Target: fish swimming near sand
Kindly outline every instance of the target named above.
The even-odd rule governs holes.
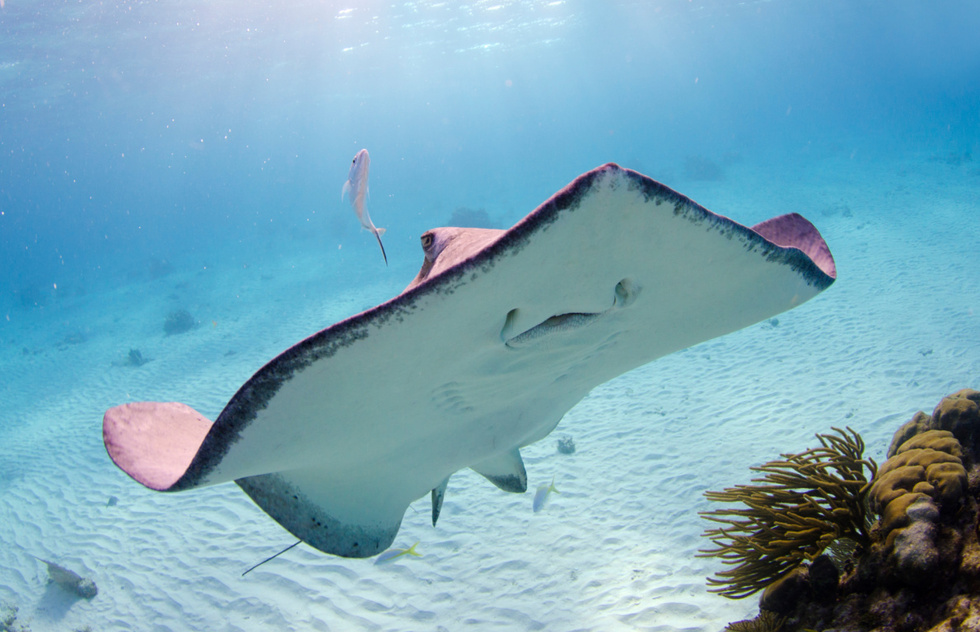
[[[550,485],[541,485],[538,487],[532,504],[533,512],[537,513],[544,507],[552,492],[556,493],[560,493],[554,485],[555,479],[554,476]]]
[[[386,229],[375,227],[370,217],[366,204],[368,193],[368,180],[370,164],[370,158],[367,149],[362,149],[354,156],[347,178],[343,186],[341,200],[345,195],[349,196],[351,206],[355,211],[362,226],[373,233],[376,237],[382,252],[385,263],[387,266],[387,258],[381,238]]]
[[[402,548],[391,548],[378,555],[375,560],[375,564],[378,565],[389,563],[400,557],[408,555],[408,556],[421,557],[420,553],[416,552],[416,546],[420,543],[416,542],[406,549]]]
[[[55,563],[34,556],[33,557],[46,565],[48,574],[51,581],[65,590],[86,599],[92,599],[99,593],[96,584],[90,579],[84,578],[74,572]]]
[[[375,556],[391,547],[410,503],[430,493],[435,524],[453,473],[468,466],[506,492],[527,492],[527,473],[519,450],[548,436],[566,413],[595,387],[657,358],[765,320],[808,301],[834,283],[837,274],[831,253],[815,227],[797,213],[782,215],[749,227],[711,212],[686,197],[637,172],[610,163],[583,174],[508,230],[444,227],[423,233],[421,270],[400,295],[315,333],[272,359],[240,387],[214,421],[181,402],[132,402],[110,408],[103,417],[103,441],[113,462],[142,485],[158,491],[182,491],[234,481],[261,508],[297,538],[326,553],[361,558]],[[181,394],[198,400],[209,383],[187,384]],[[772,354],[790,353],[782,336],[770,345]]]

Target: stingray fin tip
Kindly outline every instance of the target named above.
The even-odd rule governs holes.
[[[171,489],[183,476],[191,464],[213,423],[192,408],[181,403],[135,402],[110,408],[103,417],[103,438],[107,452],[114,463],[136,481],[151,489],[165,491]]]

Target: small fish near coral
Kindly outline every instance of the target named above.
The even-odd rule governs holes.
[[[409,504],[430,494],[435,526],[451,475],[468,466],[508,493],[527,491],[527,473],[519,450],[550,435],[567,411],[600,384],[662,356],[756,323],[803,304],[833,284],[837,273],[830,251],[814,226],[797,214],[783,215],[749,227],[712,212],[646,176],[610,163],[581,175],[508,230],[449,227],[431,229],[421,236],[422,260],[418,274],[398,296],[310,336],[271,360],[240,387],[214,422],[183,403],[133,402],[110,408],[103,418],[103,440],[111,460],[140,484],[157,491],[180,491],[234,481],[273,519],[308,545],[330,554],[359,558],[375,556],[391,547]],[[356,169],[346,188],[358,190]]]

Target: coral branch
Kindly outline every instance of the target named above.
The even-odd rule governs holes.
[[[723,564],[736,566],[708,579],[710,590],[734,599],[746,597],[764,588],[807,560],[812,560],[836,540],[846,538],[866,546],[869,542],[870,518],[866,502],[870,479],[877,473],[877,466],[873,460],[863,458],[864,442],[855,430],[833,428],[834,434],[817,434],[821,446],[798,454],[783,454],[781,459],[751,469],[765,475],[751,480],[754,485],[739,485],[720,492],[709,491],[704,494],[711,501],[741,504],[748,508],[726,508],[700,513],[704,519],[726,525],[706,530],[704,534],[716,547],[701,550],[700,557],[719,557]]]

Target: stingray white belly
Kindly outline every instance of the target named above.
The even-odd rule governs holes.
[[[134,479],[156,490],[175,491],[235,480],[257,504],[300,539],[325,552],[352,557],[373,556],[391,545],[408,504],[432,491],[434,523],[450,475],[470,466],[507,491],[524,492],[527,479],[518,449],[547,435],[573,405],[599,384],[658,357],[763,320],[806,301],[830,285],[837,276],[832,257],[816,229],[798,214],[781,216],[750,228],[715,214],[643,175],[609,164],[584,174],[507,231],[440,227],[422,236],[425,261],[417,278],[396,298],[314,334],[269,362],[240,388],[213,424],[183,404],[135,403],[109,409],[103,423],[108,454]]]

